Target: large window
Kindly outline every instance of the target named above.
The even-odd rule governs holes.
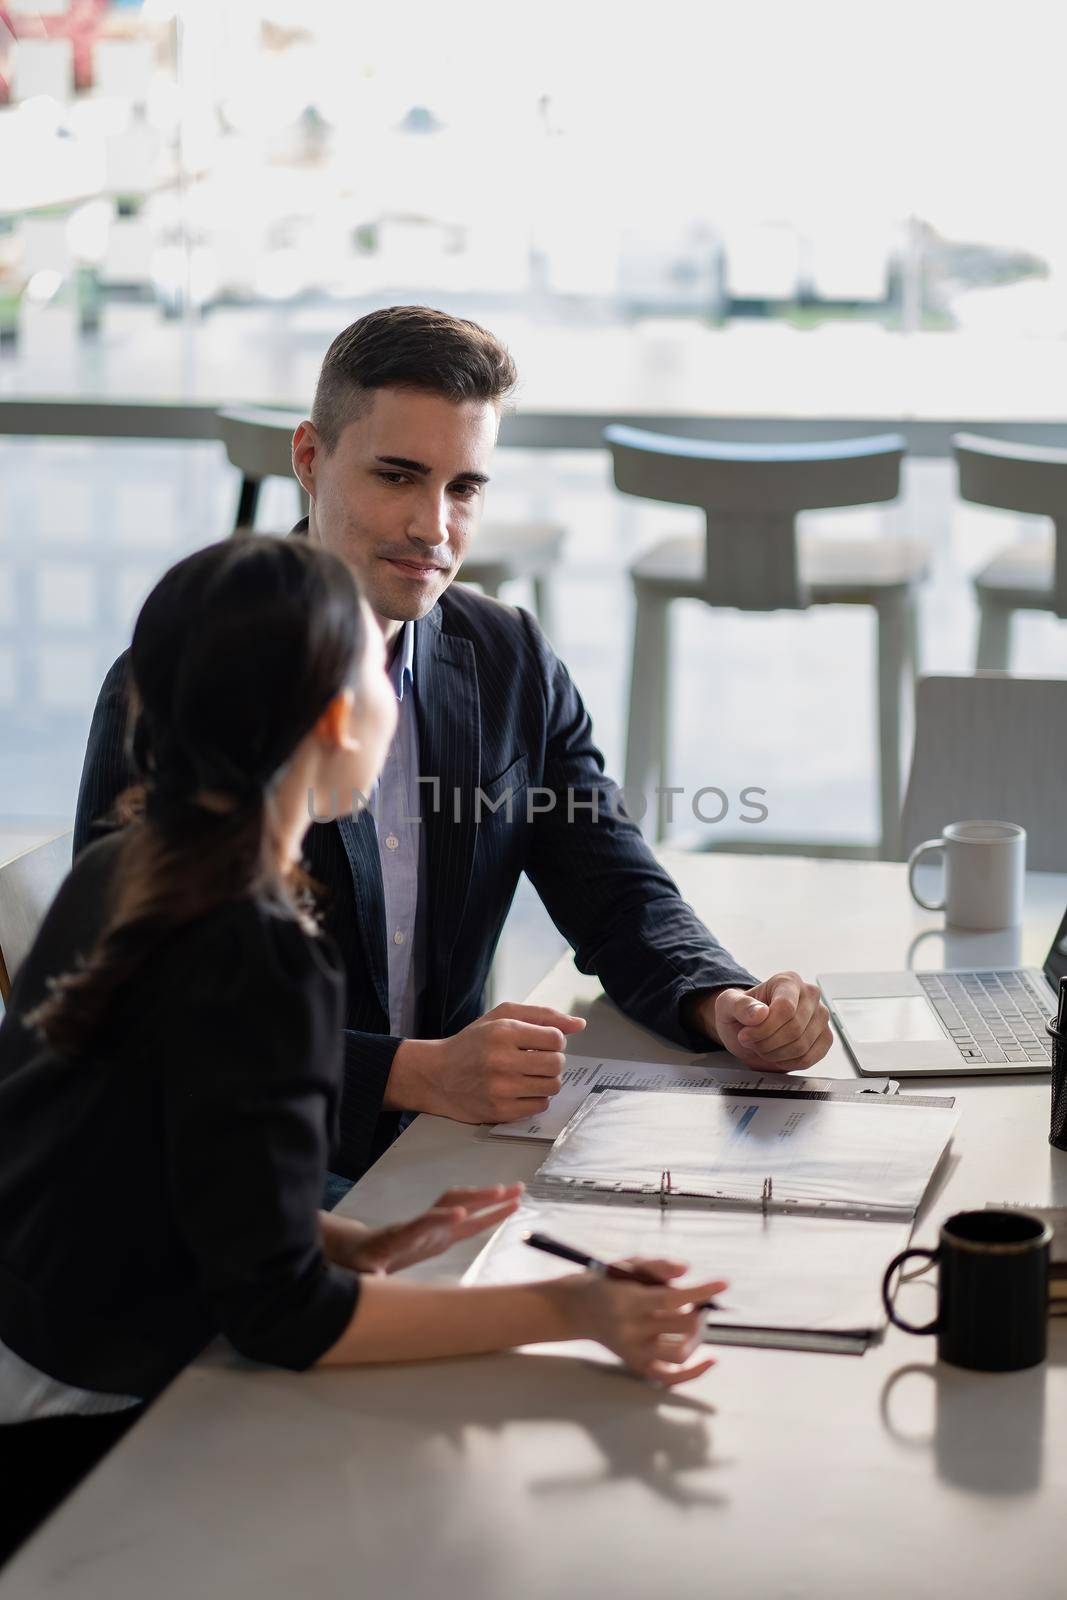
[[[530,402],[731,410],[1054,414],[1063,407],[1059,344],[1067,333],[1067,244],[1061,166],[1065,12],[1043,0],[1017,0],[1010,10],[978,0],[726,4],[721,0],[541,0],[537,7],[479,0],[382,6],[326,0],[193,0],[186,5],[55,0],[0,6],[0,392],[234,395],[302,399],[327,337],[361,308],[385,301],[425,299],[486,318],[510,338],[526,371]]]

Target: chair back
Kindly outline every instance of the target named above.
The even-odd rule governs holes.
[[[270,477],[284,478],[296,482],[292,467],[292,439],[296,426],[304,419],[301,413],[278,411],[262,408],[243,407],[219,410],[217,414],[218,433],[225,447],[229,461],[241,472],[243,479],[257,484]],[[307,508],[307,497],[301,485],[297,484],[305,515]]]
[[[1067,450],[1019,445],[971,434],[957,434],[952,441],[958,476],[958,493],[963,500],[988,507],[1051,518],[1054,528],[1054,575],[1050,603],[1057,616],[1067,619]]]
[[[649,499],[698,507],[706,516],[706,557],[702,598],[709,604],[758,611],[805,608],[810,602],[800,575],[796,530],[798,512],[886,502],[898,497],[905,441],[898,435],[806,444],[740,445],[662,435],[615,424],[603,434],[612,454],[615,485],[621,492]]]
[[[1002,673],[980,672],[973,675],[927,676],[918,681],[916,696],[914,751],[902,816],[902,857],[918,844],[939,835],[946,824],[961,820],[998,820],[1019,823],[1027,829],[1027,867],[1033,871],[1067,871],[1067,828],[1063,827],[1067,797],[1067,680],[1018,677]]]
[[[48,908],[71,867],[73,834],[68,831],[27,851],[0,867],[0,998],[7,1006],[16,973],[32,945]]]

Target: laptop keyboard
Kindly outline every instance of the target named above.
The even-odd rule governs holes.
[[[1045,1031],[1047,1001],[1025,973],[1016,970],[999,972],[919,973],[915,975],[963,1058],[986,1063],[1031,1062],[1042,1068],[1050,1061],[1052,1041]]]

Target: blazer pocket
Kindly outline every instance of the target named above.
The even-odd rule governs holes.
[[[528,784],[528,760],[525,754],[515,760],[504,772],[478,788],[474,795],[474,815],[476,823],[485,826],[499,818],[509,823],[525,820],[524,803],[524,794]]]

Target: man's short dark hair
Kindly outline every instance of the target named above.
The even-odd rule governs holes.
[[[368,313],[342,331],[330,345],[323,362],[310,415],[328,453],[334,449],[346,425],[358,417],[370,392],[383,388],[402,388],[440,395],[456,403],[475,399],[501,406],[518,381],[514,362],[505,347],[480,325],[424,306],[393,306]]]

